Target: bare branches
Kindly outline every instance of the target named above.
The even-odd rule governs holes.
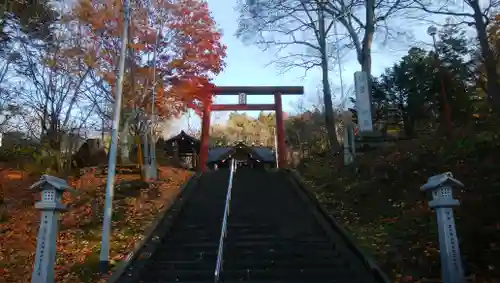
[[[458,17],[474,17],[473,13],[463,12],[459,12],[460,8],[456,6],[456,1],[450,0],[441,1],[442,3],[437,2],[437,1],[415,0],[412,8],[419,9],[427,13],[449,16]]]
[[[54,42],[50,45],[41,46],[33,46],[30,41],[20,40],[18,44],[20,49],[20,59],[17,65],[17,73],[24,78],[25,83],[15,88],[14,92],[18,95],[18,100],[23,106],[25,110],[36,116],[41,129],[40,136],[70,131],[83,126],[95,111],[92,101],[84,101],[83,99],[90,96],[89,90],[95,89],[90,79],[91,69],[83,64],[79,58],[74,58],[65,52],[64,46],[69,43],[60,37],[60,42]],[[24,118],[25,121],[32,120]]]
[[[459,2],[451,0],[432,1],[428,0],[414,0],[412,5],[407,9],[419,10],[429,14],[432,14],[452,17],[457,24],[458,25],[464,24],[470,26],[476,25],[477,23],[481,24],[488,25],[491,17],[491,11],[494,10],[500,6],[500,1],[496,0],[485,1],[475,0],[464,0]]]
[[[337,46],[345,49],[345,45],[334,44],[332,36],[334,20],[324,16],[325,24],[324,30],[320,31],[320,15],[324,10],[318,0],[287,0],[257,1],[241,0],[239,4],[240,19],[237,34],[244,42],[255,44],[265,50],[274,50],[276,59],[269,63],[276,65],[281,72],[286,72],[295,68],[300,68],[304,70],[304,76],[310,70],[321,66],[321,57],[334,58]],[[324,51],[321,46],[322,36],[326,42]]]
[[[339,146],[335,133],[335,126],[329,77],[329,58],[335,57],[335,53],[330,53],[340,46],[339,44],[329,45],[331,41],[329,35],[338,19],[334,17],[328,17],[324,1],[312,0],[241,0],[239,9],[240,15],[237,35],[245,41],[250,41],[266,49],[274,48],[278,59],[271,62],[276,65],[284,72],[296,68],[304,69],[304,75],[310,70],[317,67],[321,68],[322,72],[323,97],[325,105],[325,120],[328,130],[330,143],[332,150],[336,150]],[[343,9],[332,4],[332,9]]]

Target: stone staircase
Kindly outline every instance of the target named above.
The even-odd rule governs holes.
[[[225,202],[225,197],[227,189],[229,170],[220,170],[200,177],[196,186],[192,188],[186,188],[185,197],[186,203],[180,208],[175,220],[170,225],[150,256],[138,270],[132,270],[133,275],[125,279],[120,279],[116,282],[141,282],[145,283],[162,282],[206,282],[213,281],[218,246],[221,228],[221,223]]]
[[[270,171],[247,168],[239,168],[234,177],[233,190],[227,233],[224,244],[223,261],[220,282],[309,282],[313,283],[352,282],[366,283],[377,282],[385,282],[382,276],[377,277],[378,268],[374,272],[367,260],[358,254],[332,226],[312,203],[311,196],[307,194],[288,171]],[[229,176],[228,168],[202,174],[195,184],[187,187],[172,208],[174,213],[167,214],[157,227],[157,231],[131,261],[126,269],[111,282],[129,283],[192,282],[213,282]]]
[[[320,223],[305,200],[301,198],[295,184],[281,172],[254,171],[242,169],[237,172],[233,189],[233,209],[229,219],[228,235],[224,253],[223,282],[366,282],[376,282],[371,275],[366,273],[361,263],[342,243],[334,243]]]

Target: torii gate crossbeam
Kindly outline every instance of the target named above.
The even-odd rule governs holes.
[[[214,95],[240,95],[240,104],[209,104],[203,105],[202,126],[199,169],[204,172],[207,168],[209,143],[210,121],[211,111],[275,111],[276,115],[276,125],[278,164],[279,169],[286,167],[286,150],[282,103],[282,95],[302,95],[304,92],[304,88],[299,86],[258,86],[254,87],[244,86],[220,86],[214,88]],[[250,105],[246,103],[246,95],[269,95],[274,94],[274,104],[256,104]]]

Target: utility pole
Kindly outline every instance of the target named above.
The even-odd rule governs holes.
[[[161,28],[164,20],[160,20],[153,54],[153,75],[152,79],[153,83],[152,92],[151,97],[152,95],[151,120],[151,131],[150,162],[151,162],[150,166],[150,170],[149,177],[155,180],[157,179],[157,171],[156,164],[157,166],[156,153],[156,141],[154,138],[155,134],[156,116],[155,112],[156,96],[156,88],[157,84],[156,77],[156,66],[159,41],[161,34]]]
[[[333,24],[335,36],[335,46],[336,50],[337,64],[339,68],[339,76],[341,92],[341,100],[342,110],[344,110],[345,106],[346,99],[344,91],[343,77],[343,73],[341,59],[340,53],[339,42],[337,25],[337,21],[335,18]]]
[[[118,134],[120,121],[123,85],[125,65],[125,61],[127,54],[127,50],[128,34],[130,18],[130,0],[123,0],[123,27],[121,44],[120,57],[118,68],[117,81],[112,128],[111,143],[109,152],[108,169],[107,176],[104,215],[102,230],[102,238],[100,256],[100,266],[103,273],[107,272],[109,268],[109,247],[111,231],[112,209],[112,205],[114,194],[114,187],[116,167],[116,162],[118,142]]]

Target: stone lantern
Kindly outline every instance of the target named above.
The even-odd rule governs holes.
[[[36,252],[33,272],[32,275],[32,283],[54,283],[54,269],[56,257],[56,245],[58,225],[58,214],[66,210],[66,206],[62,202],[63,193],[67,191],[72,192],[77,192],[69,186],[65,180],[53,176],[43,175],[40,180],[31,186],[30,189],[40,191],[41,195],[41,200],[35,204],[35,208],[41,211],[41,219],[37,239]]]

